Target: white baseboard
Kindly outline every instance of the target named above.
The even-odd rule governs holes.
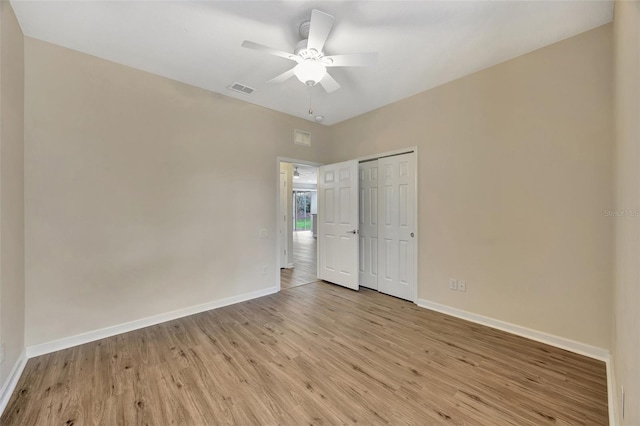
[[[28,359],[26,355],[26,350],[23,350],[19,357],[16,361],[8,377],[6,382],[0,390],[0,417],[4,411],[8,404],[12,394],[15,389],[25,367]]]
[[[510,323],[476,314],[423,299],[418,299],[417,305],[421,307],[456,317],[517,335],[592,358],[606,362],[610,360],[610,354],[608,350],[539,331],[520,326]]]
[[[606,364],[608,405],[609,421],[609,426],[615,426],[619,425],[618,411],[617,408],[618,407],[617,402],[618,401],[617,394],[616,380],[614,372],[613,357],[610,357]]]
[[[53,341],[26,347],[26,357],[31,358],[91,342],[101,339],[147,327],[187,316],[222,307],[269,295],[278,292],[277,286],[268,288],[213,301],[165,313],[144,318],[125,323],[107,327]]]

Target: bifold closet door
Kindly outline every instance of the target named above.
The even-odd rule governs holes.
[[[378,193],[379,197],[378,210],[379,225],[378,230],[378,291],[407,300],[415,300],[414,252],[415,248],[415,154],[411,153],[378,159]]]
[[[359,198],[359,225],[360,229],[359,242],[359,263],[360,285],[369,288],[378,290],[378,160],[371,161],[360,163],[359,168],[360,193]]]

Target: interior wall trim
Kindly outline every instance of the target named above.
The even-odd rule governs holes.
[[[618,397],[614,365],[614,357],[610,357],[606,362],[607,378],[607,389],[608,403],[609,425],[612,426],[619,426],[618,408]]]
[[[199,313],[250,300],[276,293],[279,289],[276,287],[271,287],[217,300],[193,306],[124,323],[44,343],[26,347],[26,357],[31,358],[69,348],[116,335],[147,327],[180,318]]]
[[[0,390],[0,416],[2,415],[9,402],[10,398],[14,391],[23,372],[26,365],[28,359],[26,354],[26,350],[24,348],[19,357],[16,361],[8,377],[6,382]]]
[[[558,336],[535,330],[507,322],[476,314],[434,302],[424,299],[418,299],[418,306],[435,311],[500,330],[566,350],[595,359],[605,362],[608,362],[610,358],[610,352],[606,349],[593,346]]]

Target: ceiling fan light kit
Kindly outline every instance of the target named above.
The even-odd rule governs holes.
[[[294,74],[300,82],[309,86],[313,86],[322,80],[327,72],[325,67],[322,63],[312,59],[307,59],[295,66],[293,70]]]

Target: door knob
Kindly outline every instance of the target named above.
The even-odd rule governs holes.
[[[347,233],[353,234],[357,234],[358,232],[358,230],[353,230],[351,231],[347,231]]]
[[[414,233],[413,232],[409,235],[413,238],[414,237]]]

